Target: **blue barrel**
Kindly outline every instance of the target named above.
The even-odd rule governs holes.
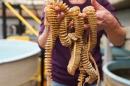
[[[104,83],[105,85],[103,86],[130,86],[130,60],[125,60],[121,61],[114,61],[104,65],[103,67],[104,77]]]
[[[19,86],[25,83],[31,79],[35,74],[36,76],[37,70],[38,72],[39,56],[40,50],[37,44],[38,43],[24,41],[8,40],[0,40],[0,86]]]

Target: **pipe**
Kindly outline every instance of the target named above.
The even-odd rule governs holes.
[[[26,6],[22,5],[19,6],[27,13],[39,24],[41,24],[41,20],[34,15]]]

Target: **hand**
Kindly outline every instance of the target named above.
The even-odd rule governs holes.
[[[101,5],[95,0],[91,0],[93,1],[91,2],[95,9],[96,9],[97,23],[99,27],[111,28],[115,28],[119,26],[119,24],[116,18],[105,8]]]
[[[102,29],[100,23],[101,25],[101,21],[99,19],[98,21],[97,25],[98,23],[98,27],[97,31],[103,30]],[[84,28],[82,29],[86,30],[90,30],[90,25],[88,24],[84,24]],[[88,16],[84,13],[80,13],[79,16],[79,17],[86,18]],[[74,21],[72,21],[74,20],[70,21],[69,26],[70,28],[74,27]],[[99,27],[100,24],[100,29]]]
[[[64,15],[63,11],[62,13],[60,7],[59,6],[55,6],[50,4],[49,7],[53,9],[57,12],[57,18],[59,22],[63,19]],[[51,32],[51,29],[50,29],[48,20],[45,18],[44,20],[44,24],[47,28],[46,27],[46,32],[49,33]],[[46,8],[45,7],[44,12],[46,12]]]
[[[84,30],[89,30],[90,27],[89,24],[84,24]],[[80,17],[86,18],[88,16],[84,13],[80,13],[79,16]]]
[[[62,12],[59,6],[55,6],[54,9],[56,10],[57,14],[57,18],[59,22],[63,20],[61,19],[63,19],[65,14],[63,13],[65,12]]]
[[[74,20],[70,21],[69,26],[71,28],[75,27],[74,26],[74,21],[72,21]],[[85,13],[81,13],[77,16],[85,18],[86,17],[87,17]],[[84,24],[84,29],[87,30],[88,30],[89,26],[89,24]]]
[[[64,12],[62,12],[62,11],[59,6],[58,6],[51,4],[49,5],[48,6],[48,7],[55,10],[57,14],[57,18],[59,22],[64,18]],[[46,8],[45,6],[44,12],[46,12]]]

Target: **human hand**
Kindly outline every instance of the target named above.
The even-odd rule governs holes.
[[[73,28],[74,26],[74,22],[75,21],[71,20],[68,25],[68,27]],[[79,15],[79,17],[86,18],[88,16],[84,13],[79,13],[78,17]],[[87,30],[89,28],[89,24],[84,24],[84,28],[83,29]]]
[[[51,4],[49,5],[48,6],[48,7],[56,11],[57,15],[57,19],[59,22],[63,19],[64,15],[65,14],[61,11],[60,7],[52,4]],[[45,16],[44,21],[44,26],[46,26],[45,32],[50,33],[51,31],[50,25],[47,18]],[[44,12],[46,12],[47,8],[46,6],[44,9]]]
[[[48,4],[48,7],[56,11],[57,15],[57,20],[60,22],[64,17],[64,13],[61,8],[57,5],[50,4],[49,6]],[[44,12],[46,12],[46,6],[44,9]]]
[[[110,12],[96,1],[97,0],[92,0],[92,2],[91,2],[96,11],[96,14],[98,27],[112,28],[115,28],[119,26],[120,26],[120,25],[117,20],[111,13],[112,12]]]
[[[55,6],[54,8],[57,13],[57,18],[59,22],[63,20],[61,19],[63,19],[65,15],[64,12],[63,13],[59,6]]]

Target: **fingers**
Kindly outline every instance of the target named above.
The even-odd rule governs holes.
[[[97,23],[97,25],[100,25],[98,26],[103,25],[104,21],[98,20]]]
[[[69,27],[72,28],[74,27],[74,24],[73,19],[71,22],[70,20]]]
[[[84,24],[84,28],[82,29],[87,30],[90,28],[89,24]],[[74,20],[70,21],[69,26],[71,28],[75,27],[74,26],[74,21],[72,21]]]
[[[57,18],[59,22],[63,19],[65,15],[64,12],[62,12],[59,6],[56,6],[52,9],[56,9],[55,10],[57,13]]]
[[[101,10],[105,9],[102,5],[95,0],[91,0],[91,3],[96,10]]]
[[[44,20],[44,24],[45,26],[49,26],[49,24],[46,18]]]
[[[90,29],[90,25],[88,24],[84,24],[84,29],[85,31],[89,31]],[[101,30],[100,26],[98,26],[102,23],[100,22],[98,22],[97,25],[97,31],[100,31]],[[98,29],[98,27],[99,27],[99,28]],[[99,25],[98,25],[98,24],[99,24]]]
[[[79,15],[77,16],[85,18],[87,17],[86,13],[79,13]]]
[[[59,22],[63,19],[65,15],[64,12],[61,12],[57,14],[57,18]]]
[[[88,24],[84,24],[84,30],[89,30],[90,29],[90,25]]]
[[[57,13],[61,12],[61,10],[59,6],[55,6],[54,8]]]

